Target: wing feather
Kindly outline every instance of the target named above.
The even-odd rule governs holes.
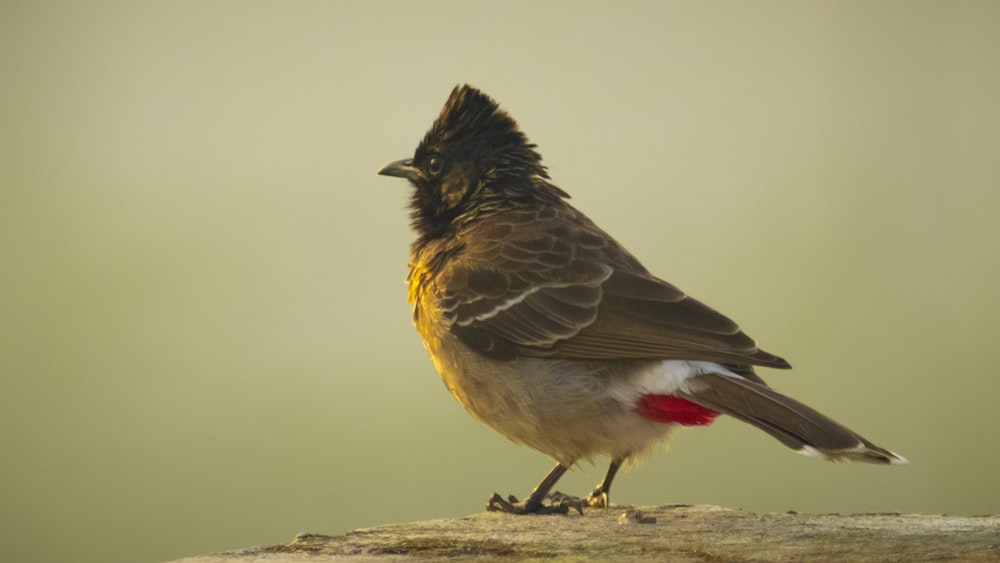
[[[439,307],[453,334],[478,352],[498,360],[525,356],[579,359],[687,359],[713,361],[731,364],[789,367],[786,361],[763,351],[732,320],[653,275],[615,241],[568,205],[561,213],[534,214],[527,212],[508,213],[478,227],[482,231],[466,237],[468,248],[441,271],[434,288]]]

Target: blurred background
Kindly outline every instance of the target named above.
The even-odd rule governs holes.
[[[997,315],[1000,310],[1000,4],[993,2],[512,2],[501,7],[485,2],[4,2],[0,14],[0,561],[158,561],[217,550],[287,542],[296,532],[336,533],[389,522],[458,516],[482,510],[490,492],[527,494],[551,466],[549,458],[509,442],[469,417],[442,386],[412,328],[405,298],[409,185],[374,173],[385,162],[410,155],[456,83],[470,82],[498,99],[539,146],[556,184],[573,194],[572,202],[632,250],[651,270],[737,320],[764,348],[790,359],[795,371],[762,373],[769,382],[912,460],[904,467],[831,464],[795,455],[766,435],[732,420],[680,432],[674,443],[616,482],[613,501],[632,504],[711,503],[757,511],[897,511],[969,515],[1000,512]],[[558,489],[583,495],[604,475],[604,461],[572,471]]]

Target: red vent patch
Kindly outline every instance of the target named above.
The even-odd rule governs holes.
[[[713,421],[720,413],[675,396],[648,394],[640,397],[637,406],[637,411],[640,416],[662,423],[675,423],[686,426],[707,425]]]

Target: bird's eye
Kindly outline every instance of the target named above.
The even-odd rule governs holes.
[[[435,155],[428,158],[428,172],[432,175],[436,176],[443,170],[444,164],[444,160],[441,156]]]

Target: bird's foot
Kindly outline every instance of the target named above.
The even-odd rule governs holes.
[[[586,506],[593,508],[600,508],[607,509],[610,503],[608,494],[606,491],[602,491],[600,487],[598,487],[583,500]]]
[[[510,495],[505,499],[496,493],[491,496],[486,507],[488,511],[502,512],[512,514],[567,514],[571,508],[583,514],[583,507],[588,505],[585,500],[556,492],[547,496],[546,501],[539,500],[532,502],[532,497],[525,501],[519,501],[515,496]]]

